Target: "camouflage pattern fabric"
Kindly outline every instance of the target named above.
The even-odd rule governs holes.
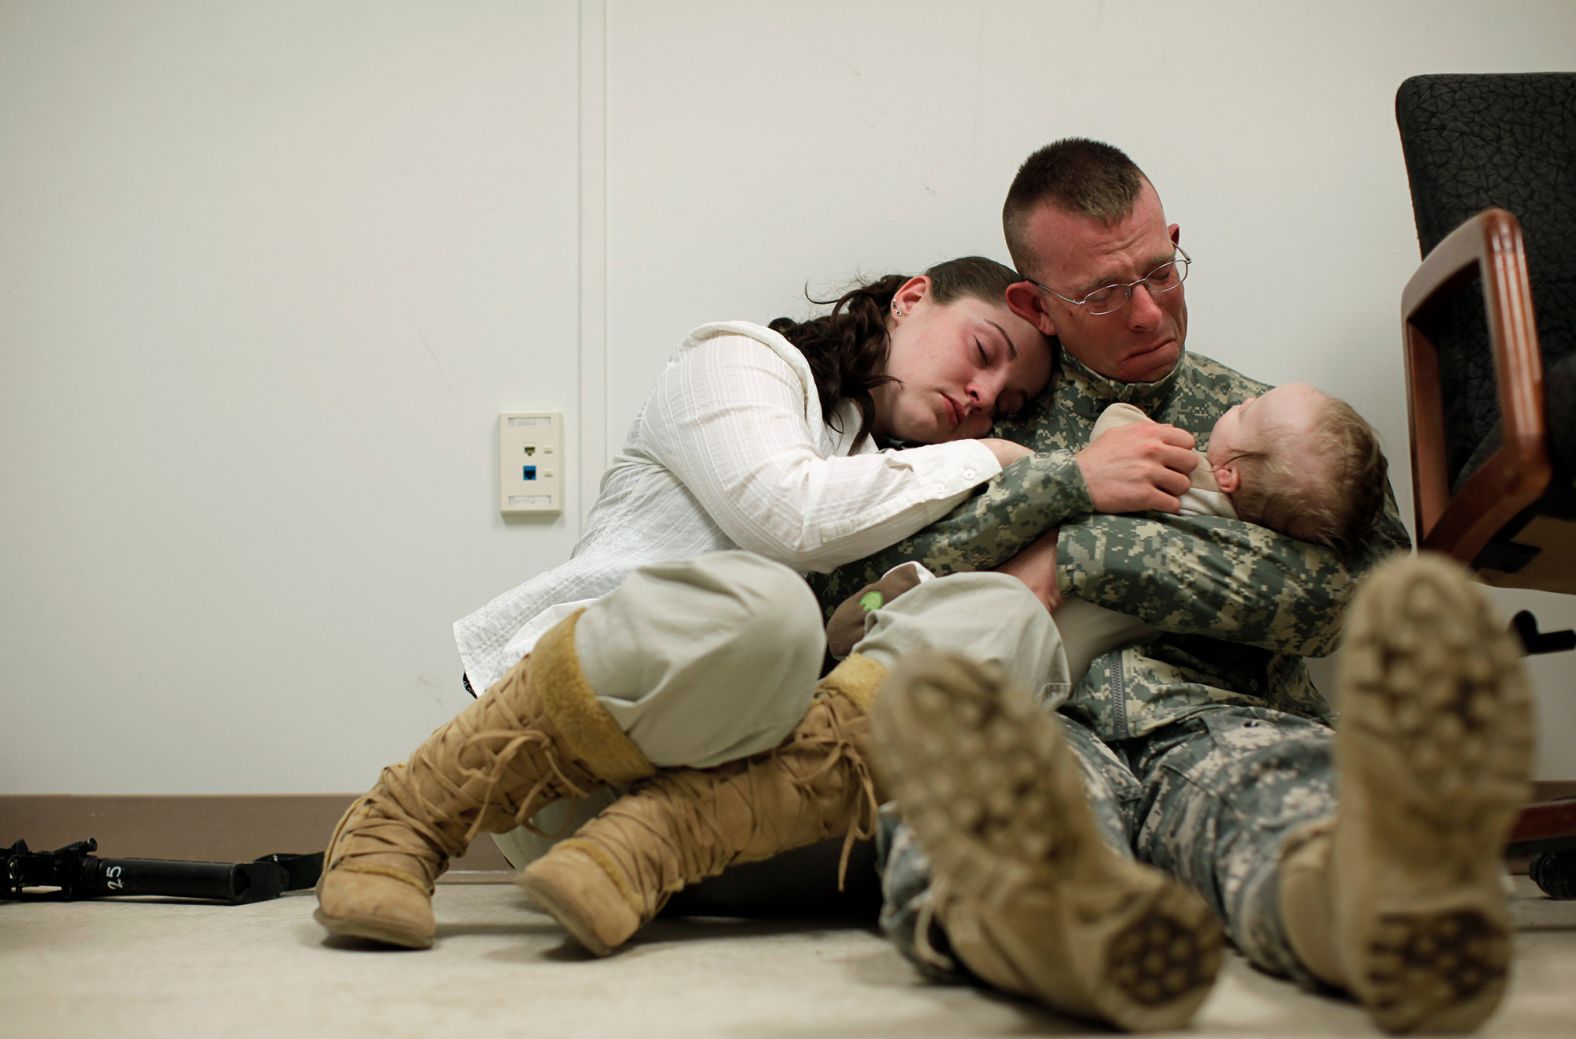
[[[1222,919],[1232,942],[1257,966],[1314,987],[1286,941],[1278,904],[1278,861],[1281,844],[1291,831],[1332,815],[1335,805],[1331,756],[1333,731],[1319,722],[1266,709],[1225,706],[1111,747],[1074,720],[1063,719],[1064,740],[1079,763],[1090,807],[1109,846],[1167,871],[1200,893]],[[880,924],[900,950],[934,980],[966,980],[969,972],[955,959],[944,931],[927,912],[931,865],[916,837],[889,804],[882,809],[877,837],[884,900]],[[923,954],[918,928],[928,924]]]
[[[1110,844],[1182,878],[1208,899],[1243,952],[1267,970],[1308,980],[1284,941],[1277,905],[1279,846],[1290,829],[1334,813],[1328,704],[1312,685],[1303,657],[1328,654],[1338,643],[1344,611],[1362,574],[1386,556],[1411,546],[1391,495],[1366,543],[1350,558],[1240,521],[1150,513],[1122,516],[1092,515],[1089,493],[1073,460],[1105,406],[1121,401],[1196,434],[1203,449],[1215,421],[1227,408],[1269,388],[1205,357],[1187,352],[1175,370],[1157,383],[1124,384],[1097,375],[1060,350],[1054,384],[1030,409],[995,432],[1036,449],[947,516],[879,555],[810,580],[826,611],[900,561],[918,560],[939,574],[999,566],[1045,529],[1059,525],[1058,567],[1061,592],[1140,617],[1163,634],[1098,658],[1062,710],[1065,731],[1083,770],[1087,794]],[[885,899],[883,925],[904,953],[917,960],[915,928],[927,899],[929,865],[913,836],[889,807],[880,833]],[[945,936],[932,924],[925,944],[942,955],[926,971],[947,974]]]
[[[1054,384],[1025,413],[1001,425],[996,434],[1032,446],[1037,453],[1010,466],[982,491],[930,526],[879,554],[810,580],[826,612],[900,562],[916,559],[938,574],[997,567],[1048,528],[1060,525],[1058,565],[1062,593],[1137,616],[1166,633],[1157,640],[1098,658],[1064,710],[1107,740],[1128,739],[1211,707],[1230,704],[1270,708],[1328,721],[1329,707],[1312,685],[1302,658],[1328,654],[1338,642],[1342,615],[1360,575],[1389,553],[1410,547],[1392,496],[1369,539],[1353,559],[1239,520],[1150,513],[1116,516],[1092,514],[1088,490],[1073,460],[1105,406],[1120,400],[1138,406],[1153,418],[1192,431],[1203,448],[1215,421],[1228,407],[1269,388],[1203,356],[1187,353],[1169,376],[1152,384],[1124,384],[1094,374],[1060,349]]]
[[[972,978],[967,968],[958,960],[948,937],[929,910],[931,869],[930,860],[914,834],[897,813],[895,803],[889,802],[880,807],[876,831],[877,870],[880,875],[883,902],[878,925],[900,952],[930,980],[945,982],[963,982]]]

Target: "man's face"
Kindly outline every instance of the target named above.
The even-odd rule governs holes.
[[[1049,335],[1057,335],[1067,352],[1092,371],[1123,382],[1153,382],[1167,375],[1179,361],[1184,347],[1187,317],[1183,285],[1156,295],[1146,286],[1135,286],[1125,306],[1110,314],[1091,316],[1088,305],[1074,305],[1039,287],[1021,282],[1008,292],[1014,310]],[[1128,215],[1110,225],[1045,204],[1032,212],[1026,230],[1035,268],[1022,273],[1075,300],[1106,285],[1134,282],[1174,258],[1179,236],[1178,225],[1167,225],[1158,195],[1146,180]]]

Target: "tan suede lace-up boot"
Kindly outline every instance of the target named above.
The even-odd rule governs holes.
[[[430,899],[437,879],[478,833],[499,832],[528,822],[541,808],[563,796],[580,796],[604,782],[627,783],[651,774],[652,766],[601,706],[583,676],[573,643],[577,612],[545,634],[528,657],[453,720],[436,731],[403,764],[386,767],[375,787],[351,805],[330,838],[318,887],[317,920],[331,933],[413,948],[430,948],[436,932]]]
[[[1306,966],[1320,979],[1354,994],[1382,1028],[1392,1032],[1473,1030],[1495,1010],[1508,984],[1513,926],[1502,880],[1503,848],[1527,795],[1533,746],[1531,704],[1518,644],[1461,567],[1438,555],[1418,555],[1388,561],[1365,579],[1351,608],[1343,651],[1336,750],[1338,806],[1335,818],[1293,835],[1282,849],[1279,898],[1288,940]]]
[[[1182,1028],[1210,992],[1221,962],[1224,935],[1213,913],[1200,897],[1173,879],[1106,846],[1086,801],[1081,773],[1055,719],[997,668],[939,654],[914,654],[895,669],[877,704],[875,722],[876,762],[902,814],[932,861],[931,902],[917,934],[923,958],[931,919],[940,924],[955,954],[972,972],[1001,990],[1036,999],[1057,1010],[1134,1031]]]
[[[666,769],[634,789],[526,869],[517,881],[539,906],[555,917],[586,949],[607,956],[655,916],[675,892],[737,864],[752,862],[844,834],[843,866],[855,839],[872,836],[876,803],[873,781],[866,762],[869,726],[867,711],[885,669],[856,653],[823,678],[803,721],[772,751],[711,769]]]

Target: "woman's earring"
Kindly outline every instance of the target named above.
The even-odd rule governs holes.
[[[895,316],[900,318],[904,316],[904,311],[894,303],[892,306],[892,310]]]

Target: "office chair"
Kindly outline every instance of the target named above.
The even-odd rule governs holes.
[[[1576,594],[1576,224],[1576,74],[1419,75],[1404,81],[1397,93],[1396,110],[1423,261],[1402,292],[1402,313],[1418,547],[1457,558],[1490,585]],[[1576,806],[1576,800],[1528,806],[1516,826],[1508,853],[1533,855],[1531,875],[1554,898],[1576,895]],[[1512,623],[1529,654],[1576,649],[1576,632],[1540,632],[1535,618],[1525,610]]]

